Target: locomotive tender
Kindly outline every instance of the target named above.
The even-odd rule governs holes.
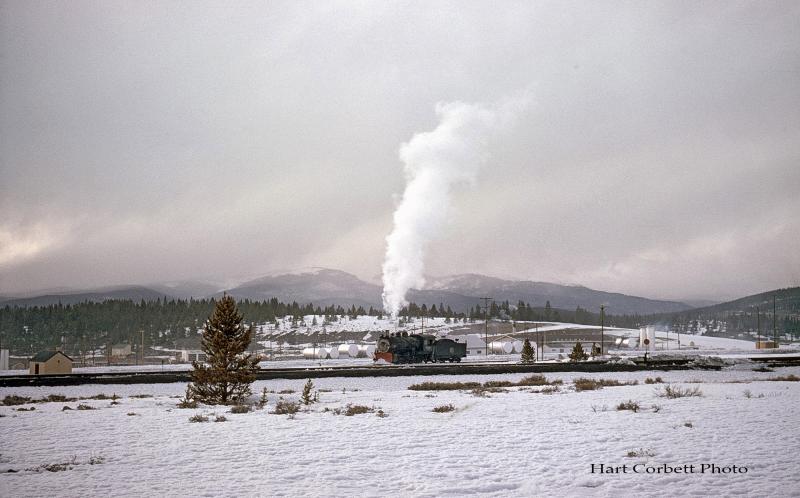
[[[462,343],[449,339],[438,339],[432,335],[410,334],[406,332],[400,332],[393,334],[383,334],[377,342],[377,346],[374,356],[374,361],[383,360],[389,363],[454,362],[460,362],[462,358],[466,356],[466,343]]]

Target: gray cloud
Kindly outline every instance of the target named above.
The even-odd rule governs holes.
[[[398,147],[417,132],[435,128],[434,105],[440,101],[493,102],[530,87],[535,104],[495,146],[474,187],[455,193],[451,219],[429,252],[427,269],[434,274],[468,271],[583,284],[604,289],[669,298],[725,298],[800,282],[800,196],[800,7],[796,3],[696,2],[613,4],[508,2],[499,7],[480,3],[240,3],[222,8],[213,3],[105,2],[3,2],[0,19],[0,293],[41,287],[97,285],[210,276],[251,276],[275,269],[309,265],[335,266],[373,279],[379,272],[396,197],[404,187]]]

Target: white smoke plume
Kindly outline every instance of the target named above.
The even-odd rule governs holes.
[[[448,215],[451,188],[463,184],[474,184],[479,168],[488,159],[490,139],[500,130],[510,123],[513,118],[529,101],[528,95],[493,105],[457,102],[437,104],[435,109],[440,122],[433,131],[418,133],[400,147],[399,155],[404,165],[406,185],[401,201],[394,212],[392,232],[386,238],[387,246],[383,269],[383,303],[385,311],[396,317],[403,306],[407,305],[406,294],[409,289],[424,287],[424,259],[426,247],[442,228]]]

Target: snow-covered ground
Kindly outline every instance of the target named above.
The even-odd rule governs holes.
[[[26,404],[35,411],[15,411],[16,407],[0,406],[0,496],[452,496],[475,495],[502,496],[726,496],[796,496],[800,483],[797,429],[799,423],[800,383],[767,381],[776,375],[800,375],[800,367],[757,373],[748,362],[720,371],[640,372],[588,375],[593,378],[639,381],[639,385],[575,392],[571,381],[587,374],[567,373],[547,375],[565,382],[555,394],[536,393],[542,388],[514,388],[482,398],[467,391],[408,391],[408,385],[420,382],[519,380],[523,375],[317,379],[321,401],[293,418],[271,414],[279,395],[294,401],[300,394],[270,394],[267,409],[236,415],[225,407],[175,408],[186,384],[0,388],[0,396],[17,395],[39,398],[56,392],[71,397],[117,393],[121,404],[113,405],[107,400],[81,400],[97,410],[61,411],[65,405],[75,408],[79,402]],[[659,376],[672,385],[700,388],[704,396],[670,399],[658,397],[657,386],[643,384],[644,378]],[[646,464],[638,469],[694,465],[698,474],[634,474],[634,464]],[[302,390],[303,380],[256,381],[254,390]],[[381,418],[374,413],[346,416],[332,413],[349,403],[381,409],[388,416]],[[747,473],[723,474],[698,473],[702,464],[747,467]],[[56,472],[26,470],[37,466],[71,461],[75,457],[73,469]],[[192,414],[225,414],[227,422],[189,423]],[[627,466],[628,474],[592,473],[592,465]],[[643,407],[638,413],[615,410],[617,403],[635,400]],[[432,408],[450,403],[457,409],[449,413],[433,413]],[[629,457],[628,453],[642,450],[645,456]],[[103,463],[87,464],[94,457]],[[141,393],[152,398],[132,398]]]

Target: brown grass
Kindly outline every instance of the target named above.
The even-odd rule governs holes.
[[[451,412],[455,410],[455,408],[452,404],[449,404],[445,405],[441,405],[433,408],[432,411],[436,413],[444,413]]]

